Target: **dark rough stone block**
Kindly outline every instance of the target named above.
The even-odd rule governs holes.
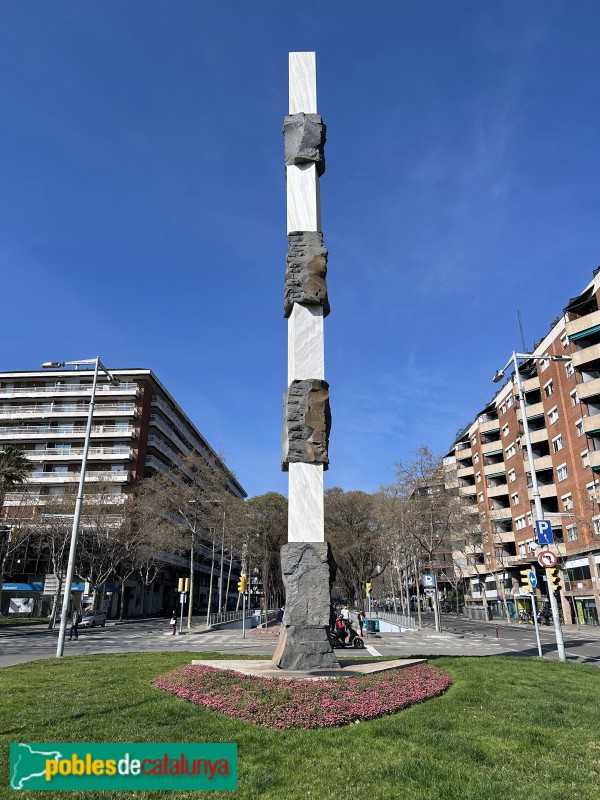
[[[331,604],[330,593],[335,576],[336,566],[328,544],[317,542],[309,543],[293,542],[282,546],[281,551],[282,576],[286,591],[285,610],[280,641],[272,660],[281,669],[335,669],[339,666],[328,637]]]
[[[326,127],[320,115],[300,113],[284,117],[283,131],[284,137],[285,161],[286,166],[293,165],[300,165],[308,163],[315,163],[320,177],[325,171],[324,147],[326,139]]]
[[[328,442],[331,425],[331,415],[329,401],[329,386],[326,381],[314,379],[292,381],[284,397],[284,418],[282,460],[282,469],[287,472],[287,464],[294,462],[322,464],[326,470],[329,464],[328,453]]]
[[[320,231],[313,232],[292,232],[288,234],[288,248],[286,260],[286,271],[284,293],[284,317],[290,317],[294,302],[310,305],[323,305],[323,316],[327,316],[330,311],[327,293],[327,286],[326,281],[328,252],[323,242],[323,235]]]

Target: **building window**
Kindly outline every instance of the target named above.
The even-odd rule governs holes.
[[[527,520],[527,524],[528,526],[532,526],[533,524],[533,519],[532,512],[528,512],[526,516]]]
[[[476,452],[473,459],[475,464],[479,463],[479,454],[477,453]]]
[[[518,505],[519,503],[519,497],[518,493],[515,493],[511,495],[511,498],[514,506]]]
[[[593,501],[597,499],[597,489],[598,485],[597,480],[593,482],[588,484],[587,483],[586,488],[588,492],[589,499]]]
[[[537,544],[535,540],[536,539],[528,539],[526,543],[529,551],[534,552],[536,548]]]
[[[509,434],[509,426],[510,425],[506,424],[502,427],[502,436],[505,437]]]
[[[512,469],[508,472],[508,476],[509,482],[515,482],[516,478],[516,474],[514,469]]]
[[[575,406],[579,403],[579,399],[577,394],[577,390],[572,390],[574,391],[570,392],[570,396],[572,401],[572,405]]]
[[[573,503],[572,494],[569,493],[569,494],[562,496],[562,500],[564,509],[566,511],[570,511],[573,507]]]
[[[481,481],[481,472],[477,472],[475,478],[477,483]]]
[[[499,411],[500,415],[503,415],[506,411],[506,404],[504,403],[500,405]]]
[[[565,332],[560,338],[560,340],[563,346],[563,350],[567,348],[569,344],[569,338],[567,334]]]
[[[515,526],[516,530],[520,530],[525,528],[526,526],[525,516],[524,515],[517,518],[516,518],[515,522]]]
[[[553,380],[549,380],[544,386],[544,393],[546,397],[550,397],[554,392]]]
[[[480,492],[478,495],[478,499],[480,503],[483,503],[484,501],[484,496],[483,492]]]
[[[589,452],[590,451],[586,450],[581,453],[581,456],[584,468],[589,467],[590,464],[589,459]]]
[[[600,516],[597,516],[592,518],[593,526],[593,531],[595,535],[600,535]]]
[[[523,556],[527,555],[527,550],[525,542],[520,542],[519,545],[519,554]]]
[[[471,441],[473,446],[475,446],[477,443],[477,437],[478,436],[474,435]]]
[[[548,416],[550,424],[554,424],[558,419],[559,417],[557,407],[555,406],[548,412]]]
[[[578,527],[576,523],[572,525],[568,525],[566,528],[568,541],[574,542],[578,540]]]
[[[513,407],[514,399],[512,395],[508,397],[507,402],[507,408]]]
[[[583,425],[583,420],[578,420],[575,425],[577,432],[577,436],[582,436],[584,432]]]
[[[516,451],[515,446],[516,445],[512,444],[507,448],[506,449],[506,458],[509,459],[514,456]]]
[[[567,378],[570,378],[574,373],[574,368],[572,364],[572,362],[568,361],[565,365],[566,374]]]
[[[558,435],[558,436],[552,439],[553,449],[554,452],[556,453],[563,449],[563,442],[562,435]]]
[[[564,480],[568,477],[568,471],[566,463],[561,465],[557,468],[557,473],[558,481],[560,482]]]
[[[544,372],[548,367],[550,363],[550,359],[546,356],[544,358],[540,359],[539,363],[540,365],[540,372]]]

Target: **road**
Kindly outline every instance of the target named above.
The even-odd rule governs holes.
[[[174,637],[170,633],[167,619],[139,621],[125,624],[107,623],[106,628],[80,629],[79,641],[65,641],[65,656],[123,652],[189,651],[255,655],[269,655],[274,651],[277,639],[275,631],[248,630],[245,640],[240,629],[223,629]],[[443,617],[444,632],[438,634],[428,625],[429,619],[424,620],[425,626],[422,631],[400,634],[392,633],[366,637],[367,650],[363,651],[348,650],[353,656],[392,655],[476,655],[538,656],[533,626],[515,625],[499,625],[497,639],[494,624],[465,620],[448,615]],[[55,657],[58,632],[36,628],[0,628],[0,667]],[[600,631],[565,632],[565,643],[568,660],[600,666]],[[545,657],[557,658],[552,627],[541,627],[542,648]]]

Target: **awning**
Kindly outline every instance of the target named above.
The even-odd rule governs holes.
[[[586,338],[590,335],[595,333],[600,332],[600,325],[592,327],[568,337],[571,342],[574,341]]]
[[[488,478],[494,478],[504,476],[506,475],[506,471],[504,470],[499,472],[487,475],[485,476]]]
[[[490,451],[483,454],[484,458],[501,454],[503,453],[503,449],[497,449],[499,450]]]

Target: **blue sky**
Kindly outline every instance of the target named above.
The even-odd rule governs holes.
[[[42,361],[100,356],[109,367],[151,367],[252,494],[287,490],[287,477],[279,471],[282,394],[286,387],[287,343],[282,297],[286,245],[282,118],[287,111],[287,53],[291,50],[316,50],[319,110],[328,125],[327,171],[321,182],[323,230],[330,253],[328,282],[332,311],[326,322],[326,375],[331,385],[333,423],[326,485],[372,491],[391,479],[394,461],[409,459],[422,442],[441,454],[494,393],[491,375],[521,345],[515,309],[521,309],[528,347],[547,332],[550,322],[585,285],[599,262],[598,229],[600,198],[600,7],[594,2],[282,2],[121,1],[16,3],[0,1],[0,291],[2,314],[0,370],[37,368]]]

